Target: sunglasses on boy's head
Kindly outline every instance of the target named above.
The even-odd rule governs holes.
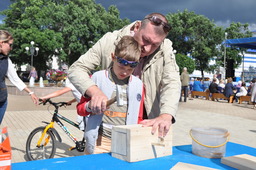
[[[151,22],[152,23],[157,26],[162,25],[163,26],[163,30],[167,33],[170,31],[171,27],[170,25],[163,21],[161,19],[156,16],[152,16],[144,19],[149,19]]]
[[[115,56],[115,57],[117,60],[117,62],[124,66],[125,66],[129,65],[131,68],[135,68],[139,63],[140,62],[133,61],[129,61],[119,57]]]

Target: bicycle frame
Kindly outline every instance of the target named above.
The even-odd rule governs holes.
[[[55,106],[55,109],[51,122],[45,127],[44,131],[41,136],[37,143],[38,148],[39,147],[45,135],[50,128],[54,128],[54,122],[56,122],[61,128],[69,137],[76,145],[78,142],[76,138],[71,133],[68,129],[68,128],[64,126],[64,125],[59,119],[59,118],[70,124],[79,129],[79,125],[65,117],[58,113],[58,110],[59,106]],[[47,138],[44,144],[45,147],[49,141],[49,138]],[[58,133],[57,131],[54,132]],[[59,134],[56,135],[60,136]]]

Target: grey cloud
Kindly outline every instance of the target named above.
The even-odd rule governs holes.
[[[256,2],[255,0],[243,0],[245,1],[237,0],[159,0],[155,1],[143,0],[131,0],[127,1],[109,0],[108,1],[104,0],[96,0],[97,3],[100,3],[107,8],[112,4],[116,5],[120,12],[121,18],[129,18],[131,21],[142,18],[149,13],[154,12],[159,12],[165,14],[169,13],[173,13],[187,9],[190,11],[194,11],[197,14],[203,15],[214,21],[219,23],[224,22],[232,21],[237,22],[254,24],[256,21],[255,14],[253,14],[255,10]]]
[[[100,3],[107,9],[111,4],[115,5],[119,9],[121,18],[127,18],[132,21],[142,19],[146,15],[153,12],[159,12],[165,15],[168,13],[175,13],[179,11],[183,11],[187,8],[189,11],[193,11],[197,14],[207,16],[210,20],[214,20],[218,24],[223,23],[223,25],[227,25],[228,23],[233,22],[249,23],[250,27],[254,28],[256,23],[255,10],[256,0],[243,0],[245,1],[237,0],[153,0],[131,0],[127,1],[117,0],[96,0],[96,3]],[[0,11],[6,9],[10,4],[10,0],[0,0]],[[0,16],[0,20],[3,18]]]

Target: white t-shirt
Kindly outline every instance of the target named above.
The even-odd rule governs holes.
[[[68,77],[65,82],[66,83],[66,87],[69,87],[72,91],[73,96],[74,96],[78,103],[79,103],[82,95],[81,94],[74,86],[69,80]],[[79,126],[80,130],[84,130],[84,126],[83,117],[78,115],[77,117],[77,121],[79,124]]]
[[[81,94],[74,86],[69,80],[68,77],[65,82],[66,83],[66,87],[67,87],[71,88],[73,96],[74,96],[78,103],[79,103],[80,100],[82,95]]]

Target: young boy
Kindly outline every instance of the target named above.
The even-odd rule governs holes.
[[[104,93],[109,99],[116,97],[118,101],[109,106],[109,107],[104,113],[100,114],[95,114],[91,113],[91,108],[90,98],[82,97],[79,104],[77,106],[77,113],[82,116],[90,115],[88,118],[85,130],[85,136],[86,142],[85,153],[88,154],[99,153],[103,153],[110,152],[111,148],[111,132],[112,126],[119,125],[136,124],[142,120],[143,114],[143,102],[144,96],[143,85],[142,81],[138,78],[132,75],[134,68],[138,65],[140,57],[141,51],[139,44],[135,41],[133,37],[129,36],[124,36],[118,43],[115,49],[115,53],[111,53],[112,61],[109,69],[96,72],[92,75],[92,79],[95,83]],[[96,139],[97,141],[97,146],[95,147]]]

